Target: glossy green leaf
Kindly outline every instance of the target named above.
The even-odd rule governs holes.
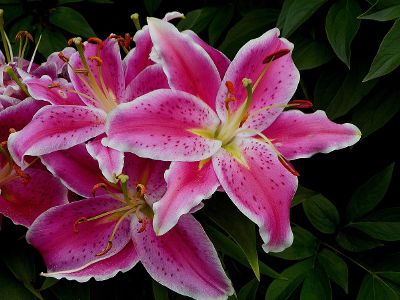
[[[255,225],[236,208],[229,199],[220,197],[222,198],[209,204],[205,209],[205,214],[228,234],[238,245],[242,249],[257,278],[260,278],[256,240],[256,236]],[[235,223],[231,221],[235,219]]]
[[[149,16],[153,16],[154,15],[156,11],[159,7],[161,3],[161,0],[144,0],[144,4],[146,9],[149,14]]]
[[[366,300],[364,299],[373,300],[383,300],[381,299],[390,300],[400,300],[400,291],[399,287],[397,287],[379,277],[368,275],[364,277],[356,300]]]
[[[34,279],[36,274],[35,270],[34,259],[31,253],[29,253],[24,245],[18,244],[12,244],[7,246],[1,253],[1,257],[3,261],[16,278],[22,282],[26,283],[30,283]]]
[[[221,44],[219,49],[229,57],[233,58],[239,49],[247,42],[251,39],[259,37],[263,33],[277,21],[278,11],[273,9],[257,9],[249,12],[237,23],[229,30],[225,38]]]
[[[63,34],[58,30],[54,29],[47,28],[42,31],[42,36],[41,41],[38,48],[39,53],[46,57],[55,51],[57,51],[54,49],[62,49],[66,47],[67,42]]]
[[[308,259],[297,263],[284,270],[281,274],[285,279],[275,279],[268,287],[265,298],[267,300],[281,300],[288,299],[293,293],[300,285],[303,281],[313,266],[313,258]]]
[[[251,267],[248,262],[242,250],[238,247],[236,243],[235,243],[225,235],[216,229],[210,226],[206,225],[204,227],[209,237],[212,241],[216,249],[226,255],[232,258],[241,264],[247,267]],[[274,278],[281,278],[280,274],[259,260],[259,265],[260,273],[269,277]]]
[[[336,283],[348,294],[348,269],[347,264],[344,260],[331,250],[324,248],[319,252],[318,256],[318,260],[323,268],[330,279]]]
[[[388,271],[390,272],[376,272],[376,274],[380,277],[390,281],[398,285],[400,285],[400,272],[392,272]]]
[[[339,245],[344,249],[353,252],[360,252],[372,249],[383,246],[383,244],[379,241],[373,239],[367,236],[363,235],[345,232],[341,232],[336,236],[336,240]]]
[[[334,55],[329,47],[323,43],[311,39],[305,38],[298,38],[293,40],[295,46],[293,52],[293,59],[296,65],[299,70],[306,70],[315,68],[325,64],[331,60]]]
[[[370,69],[368,73],[362,81],[368,81],[372,79],[380,77],[389,73],[396,69],[400,64],[400,43],[397,42],[400,40],[400,19],[395,21],[395,22],[383,39],[380,45],[377,53],[372,62]]]
[[[313,15],[327,0],[285,0],[278,20],[277,27],[282,30],[282,36],[288,37],[299,27]]]
[[[340,88],[342,84],[342,80],[340,80],[346,76],[345,68],[338,68],[335,64],[334,66],[324,67],[319,76],[316,82],[314,93],[314,97],[312,100],[315,109],[319,109],[326,110],[330,103],[337,93]]]
[[[293,245],[281,252],[275,253],[270,253],[270,255],[284,259],[289,260],[300,260],[314,255],[317,247],[317,239],[308,231],[298,226],[297,226],[292,229],[293,230],[294,238]]]
[[[89,284],[85,283],[79,283],[75,281],[68,281],[64,279],[62,279],[55,285],[50,288],[53,293],[57,296],[59,300],[77,300],[75,299],[84,300],[90,300],[90,291]]]
[[[315,228],[324,233],[334,233],[337,227],[340,222],[340,217],[338,212],[335,206],[327,198],[320,194],[318,194],[308,199],[307,201],[303,202],[303,208],[306,215],[309,220]]]
[[[376,80],[371,81],[367,82],[362,82],[362,79],[368,67],[365,63],[357,62],[351,69],[347,74],[342,83],[335,96],[330,103],[326,110],[327,115],[332,119],[338,118],[346,114],[360,102],[370,91],[374,87],[377,82]]]
[[[325,27],[328,39],[334,51],[339,58],[341,60],[350,68],[351,47],[351,43],[358,31],[360,26],[360,22],[357,18],[361,10],[357,1],[355,0],[340,0],[332,5],[327,14]]]
[[[330,283],[328,278],[324,270],[317,264],[313,269],[309,270],[304,280],[300,295],[300,300],[330,300],[332,297],[332,292]]]
[[[189,29],[197,33],[199,33],[203,31],[210,23],[213,19],[217,9],[216,7],[203,7],[205,8],[198,9],[191,11],[186,14],[185,13],[185,18],[180,21],[177,25],[177,28],[181,31]]]
[[[346,214],[349,220],[353,220],[362,216],[369,212],[377,206],[384,197],[387,191],[390,184],[394,167],[394,163],[393,163],[372,177],[358,188],[354,193],[346,208]]]
[[[153,292],[154,298],[156,300],[167,300],[169,299],[168,294],[168,289],[160,284],[153,280],[152,283]]]
[[[380,21],[384,21],[393,20],[399,17],[400,17],[400,2],[397,0],[377,0],[375,4],[371,6],[368,10],[358,17],[361,19],[366,19]]]
[[[400,91],[398,88],[389,88],[391,87],[381,89],[372,95],[367,97],[356,109],[352,117],[352,122],[359,127],[362,133],[362,138],[365,138],[379,129],[383,127],[399,112],[400,108]]]
[[[364,222],[350,223],[351,228],[355,228],[376,239],[386,241],[396,241],[400,240],[400,221],[394,222],[387,222],[383,221],[369,222]]]
[[[0,264],[0,296],[7,297],[3,299],[12,300],[35,300],[36,298],[30,291],[25,288],[23,284],[16,279],[14,277],[6,268],[6,267]]]
[[[23,8],[20,4],[18,0],[16,4],[17,5],[10,5],[4,6],[2,7],[5,12],[4,13],[4,23],[6,26],[11,23],[15,20],[22,16],[24,12]]]
[[[242,287],[239,292],[237,296],[237,299],[240,300],[256,300],[257,292],[259,285],[259,281],[256,279],[252,279],[252,280]]]
[[[234,15],[234,6],[231,4],[229,4],[218,8],[218,10],[213,19],[208,29],[209,42],[211,45],[215,45],[220,38],[223,32],[226,30]]]
[[[72,8],[60,6],[51,11],[49,18],[50,23],[69,32],[80,36],[87,37],[91,37],[96,36],[92,28],[81,14]],[[57,50],[56,47],[53,51]]]
[[[319,193],[312,190],[299,185],[295,195],[292,201],[291,207],[294,207],[302,203],[313,196]]]

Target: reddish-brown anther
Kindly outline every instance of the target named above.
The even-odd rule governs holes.
[[[283,56],[284,56],[291,52],[290,51],[289,49],[281,49],[269,55],[263,60],[263,64],[266,64],[271,62]]]
[[[233,94],[235,93],[234,84],[230,81],[226,81],[225,86],[227,87],[228,91],[229,94]]]
[[[281,164],[291,173],[295,176],[300,176],[300,174],[298,172],[291,163],[282,156],[280,155],[278,155],[278,158]]]
[[[104,45],[103,41],[99,38],[95,37],[90,37],[89,39],[88,37],[88,42],[93,44],[97,44],[100,49],[102,49]]]
[[[63,62],[68,63],[69,61],[69,59],[64,55],[62,51],[61,50],[58,54],[58,56]]]
[[[31,41],[33,42],[33,36],[27,31],[19,31],[16,36],[15,39],[17,41],[18,41],[23,37],[25,36],[26,37]]]
[[[125,33],[124,40],[124,47],[127,49],[129,49],[132,39],[132,38],[129,33]]]
[[[314,105],[313,104],[311,101],[307,100],[293,100],[288,103],[290,107],[300,108],[305,109],[310,108]]]

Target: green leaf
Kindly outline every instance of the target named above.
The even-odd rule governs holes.
[[[66,4],[73,3],[83,2],[85,0],[59,0],[57,1],[58,5],[62,5]]]
[[[115,2],[112,0],[88,0],[89,2],[101,4],[112,4]]]
[[[312,190],[299,185],[295,195],[292,201],[291,207],[294,207],[302,203],[313,196],[319,193]]]
[[[346,75],[345,68],[337,68],[337,66],[332,66],[323,69],[316,83],[314,91],[314,96],[313,103],[315,109],[319,109],[326,110],[332,100],[335,96],[342,84],[341,78],[344,78]]]
[[[21,6],[19,1],[17,1],[16,5],[10,5],[4,6],[2,7],[4,11],[4,23],[6,26],[11,23],[15,20],[22,16],[24,12],[23,6]],[[12,40],[14,36],[9,35],[8,37]]]
[[[357,300],[366,300],[364,299],[373,300],[383,300],[381,299],[390,300],[400,300],[399,293],[399,288],[386,281],[385,282],[382,278],[375,276],[368,275],[365,276],[360,288],[357,298]]]
[[[382,221],[395,222],[400,220],[400,207],[391,207],[393,208],[388,208],[377,211],[370,214],[366,217],[362,219],[365,221]]]
[[[168,289],[160,284],[153,280],[152,283],[153,292],[154,298],[156,300],[167,300],[169,299],[168,294]]]
[[[65,48],[67,42],[63,34],[58,30],[57,29],[45,28],[42,32],[42,38],[38,48],[39,53],[46,57],[48,56],[55,51]]]
[[[244,286],[243,286],[239,292],[238,296],[238,300],[256,300],[257,292],[259,284],[259,282],[257,279],[253,279],[249,282]]]
[[[159,7],[161,3],[161,0],[144,0],[144,4],[146,9],[149,14],[149,16],[153,16],[154,15],[156,11]]]
[[[330,283],[328,278],[324,270],[318,265],[311,269],[308,273],[304,280],[302,289],[300,295],[300,300],[330,300],[332,297],[332,292]]]
[[[384,197],[387,191],[390,184],[394,167],[394,163],[393,163],[372,177],[358,188],[354,193],[346,208],[346,215],[350,221],[360,217],[364,215],[374,209],[380,202]]]
[[[400,64],[400,43],[398,42],[400,39],[400,19],[395,21],[395,22],[383,39],[380,45],[377,53],[371,65],[370,69],[368,73],[363,80],[365,82],[370,80],[376,78],[380,77],[389,73],[396,69]]]
[[[400,285],[400,272],[375,272],[378,276],[388,280],[396,284]]]
[[[93,30],[82,15],[74,9],[67,7],[60,6],[54,9],[50,14],[49,19],[50,23],[71,33],[85,37],[92,37],[96,35]],[[55,51],[55,49],[52,50]]]
[[[231,4],[229,4],[218,8],[218,10],[213,19],[208,29],[208,31],[209,41],[211,45],[215,45],[224,31],[226,30],[234,15],[234,6]]]
[[[2,251],[1,256],[2,259],[9,269],[18,280],[25,283],[30,283],[35,277],[35,270],[34,259],[31,253],[28,252],[26,248],[19,244],[10,245]]]
[[[332,5],[327,14],[325,27],[328,39],[334,51],[340,60],[341,60],[350,68],[351,47],[351,43],[358,31],[360,26],[360,21],[357,17],[361,10],[357,1],[355,0],[340,0]]]
[[[289,260],[300,260],[314,255],[317,247],[317,239],[308,231],[304,229],[299,226],[293,227],[294,240],[292,246],[291,246],[283,251],[278,253],[270,253],[270,255],[284,259]]]
[[[251,267],[248,262],[244,255],[242,250],[230,239],[222,233],[216,229],[206,224],[204,227],[209,237],[212,241],[216,249],[226,255],[232,258],[241,264],[247,267]],[[280,274],[262,262],[260,260],[259,262],[260,273],[269,277],[274,278],[281,278]]]
[[[205,208],[205,214],[231,237],[239,246],[245,255],[257,278],[260,279],[256,241],[255,225],[236,208],[230,200],[225,197],[211,203]]]
[[[372,95],[367,97],[356,109],[352,117],[352,122],[359,127],[362,133],[362,138],[366,137],[377,130],[381,128],[395,116],[400,109],[400,90],[397,88],[383,88]]]
[[[362,79],[367,69],[367,67],[364,62],[359,62],[355,65],[353,65],[352,69],[348,72],[342,84],[338,90],[335,96],[330,103],[326,110],[327,115],[332,119],[338,118],[346,114],[361,101],[363,97],[367,95],[369,92],[375,85],[377,81],[362,82]]]
[[[321,265],[324,269],[329,278],[336,283],[348,294],[348,268],[346,262],[340,257],[330,250],[325,248],[320,251],[318,255],[318,259]]]
[[[59,280],[55,279],[56,278],[46,277],[41,287],[40,286],[40,291],[46,290],[47,289],[53,286],[58,283]]]
[[[191,11],[185,15],[185,18],[183,19],[177,24],[177,28],[181,31],[189,29],[197,33],[199,33],[203,31],[210,23],[213,19],[217,9],[216,7],[203,7],[205,8],[198,9]]]
[[[384,21],[393,20],[399,17],[400,17],[400,4],[398,0],[377,0],[375,4],[369,8],[366,12],[359,16],[360,19],[367,19],[379,21]]]
[[[323,43],[310,39],[302,37],[293,40],[295,46],[293,52],[293,59],[296,65],[299,70],[306,70],[315,68],[320,66],[330,61],[334,56],[331,50],[328,46]]]
[[[299,286],[307,275],[309,270],[311,270],[313,265],[313,259],[309,257],[309,259],[299,262],[291,266],[282,272],[281,274],[284,279],[275,279],[269,286],[266,293],[265,300],[283,300],[288,299]]]
[[[388,241],[396,241],[400,240],[400,222],[386,222],[383,221],[379,222],[363,222],[351,223],[350,226],[357,229],[374,238],[379,240]]]
[[[237,23],[229,30],[224,40],[220,45],[219,49],[229,57],[233,58],[239,49],[247,42],[251,39],[258,37],[265,32],[267,28],[268,28],[275,23],[278,15],[278,11],[273,9],[257,9],[249,12]]]
[[[68,281],[64,279],[62,279],[55,285],[50,288],[53,293],[60,299],[58,300],[77,300],[75,299],[84,300],[90,300],[90,291],[89,284],[85,283],[87,284],[80,283],[73,281]]]
[[[364,236],[360,234],[348,233],[341,232],[337,235],[336,240],[340,246],[341,247],[346,250],[353,252],[360,252],[372,249],[383,246],[384,245],[380,242],[376,240],[372,239],[367,236]]]
[[[338,212],[335,206],[326,198],[322,194],[318,194],[303,202],[303,208],[306,215],[309,220],[315,228],[324,233],[335,233],[336,229],[340,222],[340,217]]]
[[[7,295],[5,299],[10,300],[36,300],[35,296],[28,290],[24,286],[22,283],[15,279],[11,273],[4,267],[0,263],[0,295]]]
[[[314,14],[327,0],[285,0],[278,20],[277,27],[282,30],[282,36],[289,37],[294,31]]]

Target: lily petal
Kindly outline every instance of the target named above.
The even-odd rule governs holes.
[[[129,176],[128,186],[131,190],[135,190],[138,184],[143,184],[146,189],[145,197],[149,205],[151,205],[156,201],[160,199],[164,194],[166,190],[166,183],[164,179],[164,173],[168,168],[170,164],[169,162],[159,161],[148,159],[142,158],[130,153],[125,153],[125,163],[123,173]]]
[[[103,145],[125,152],[131,152],[140,156],[157,160],[172,161],[198,161],[209,157],[219,149],[222,141],[202,137],[188,130],[202,128],[213,130],[217,127],[219,120],[214,111],[198,98],[190,94],[181,91],[163,90],[154,91],[144,95],[129,103],[120,104],[117,108],[110,113],[106,127],[107,137],[103,139]]]
[[[96,44],[85,43],[85,48],[84,53],[89,67],[99,87],[103,89],[100,77],[102,77],[107,91],[112,93],[115,97],[115,102],[122,98],[125,86],[124,75],[119,46],[115,39],[106,39],[103,43],[100,53]],[[84,68],[78,51],[70,56],[68,71],[71,81],[77,91],[89,96],[92,100],[86,97],[81,97],[83,102],[90,106],[99,107],[99,103],[96,102],[97,96],[88,89],[76,73],[71,68],[71,67],[75,70]],[[98,62],[89,58],[92,57],[99,57],[102,62],[99,67]],[[87,79],[88,76],[81,74],[82,77]]]
[[[10,127],[16,130],[21,130],[25,126],[31,121],[36,112],[47,104],[46,102],[35,100],[31,98],[28,98],[14,105],[9,106],[0,112],[0,141],[4,141],[8,139]]]
[[[91,141],[86,144],[86,148],[88,152],[92,157],[98,161],[100,170],[101,170],[103,175],[108,181],[112,182],[116,182],[116,177],[122,172],[124,161],[124,154],[119,151],[102,145],[101,140],[103,136],[102,135],[98,137]]]
[[[153,205],[154,214],[153,225],[157,235],[162,235],[175,226],[182,215],[189,213],[192,209],[200,204],[202,200],[210,198],[220,185],[214,171],[211,161],[199,169],[199,162],[173,162],[165,175],[167,183],[167,191],[163,197]]]
[[[263,133],[272,140],[277,149],[286,159],[290,160],[309,157],[317,153],[327,153],[353,145],[361,138],[361,133],[359,129],[352,124],[338,124],[329,120],[325,112],[319,110],[311,114],[305,114],[298,110],[291,110],[282,113],[271,126],[268,127]]]
[[[110,197],[103,196],[101,197],[91,198],[55,207],[45,212],[37,218],[28,231],[26,236],[28,243],[32,244],[41,254],[45,262],[48,271],[47,276],[55,277],[61,274],[78,272],[97,262],[108,258],[120,252],[128,243],[130,239],[130,224],[129,219],[123,220],[117,231],[110,250],[103,255],[96,255],[104,250],[119,217],[108,217],[81,223],[74,226],[77,220],[83,217],[93,217],[102,213],[121,207],[118,201]]]
[[[251,105],[249,109],[249,114],[267,106],[276,105],[286,105],[293,95],[299,82],[299,73],[292,60],[291,55],[293,44],[282,38],[278,38],[280,31],[276,28],[268,31],[260,37],[252,40],[245,44],[239,51],[230,65],[221,84],[216,101],[216,108],[221,120],[226,121],[227,115],[225,100],[227,94],[226,81],[232,81],[235,90],[234,95],[236,100],[229,103],[230,108],[233,112],[241,106],[247,97],[247,92],[242,83],[243,78],[247,78],[251,80],[254,86],[260,76],[261,78],[257,86],[254,90]],[[250,128],[258,130],[263,130],[275,120],[283,108],[272,108],[263,111],[251,117],[243,124],[242,128]],[[269,57],[281,51],[289,51],[286,55],[277,58],[268,65]],[[265,68],[267,68],[266,75],[261,76]]]
[[[58,279],[65,278],[69,280],[75,280],[79,282],[86,282],[92,278],[98,281],[101,281],[109,279],[115,276],[119,272],[126,272],[133,268],[137,264],[138,260],[139,262],[137,253],[132,241],[129,241],[127,245],[120,251],[114,255],[100,261],[96,262],[85,268],[79,271],[71,273],[63,273],[43,274],[41,275],[52,277]]]
[[[246,166],[236,160],[228,151],[221,149],[213,158],[213,162],[214,168],[221,185],[237,207],[250,219],[260,227],[260,233],[264,242],[263,249],[267,252],[280,252],[292,244],[293,236],[290,226],[289,214],[291,201],[297,188],[297,178],[288,171],[279,161],[276,155],[267,144],[252,138],[245,138],[238,142],[238,147],[247,165]]]
[[[233,289],[230,281],[225,274],[213,245],[198,222],[190,215],[184,215],[180,220],[178,224],[171,230],[163,236],[156,236],[151,225],[147,226],[144,232],[138,233],[139,223],[133,220],[132,225],[132,236],[137,249],[140,260],[150,275],[159,283],[178,293],[197,299],[224,299],[233,294]]]
[[[202,47],[207,53],[213,61],[218,70],[221,79],[224,77],[225,73],[231,62],[230,61],[222,52],[214,48],[209,45],[204,41],[194,32],[190,30],[186,30],[181,33],[185,35],[189,36],[194,42]]]
[[[89,198],[93,196],[93,188],[96,184],[103,183],[107,184],[107,182],[102,175],[96,162],[88,153],[84,144],[80,144],[65,150],[62,150],[41,156],[41,161],[53,175],[60,179],[67,188],[75,193],[84,197]],[[102,189],[98,189],[95,195],[100,195],[106,192]]]
[[[98,109],[83,106],[65,105],[57,106],[45,106],[36,113],[30,123],[20,131],[10,134],[8,146],[10,153],[17,164],[23,166],[24,162],[23,160],[25,155],[37,156],[68,148],[81,143],[100,134],[104,131],[104,125],[106,117],[106,113]]]
[[[171,23],[154,18],[148,18],[148,22],[151,36],[157,56],[156,62],[161,64],[168,79],[169,84],[171,88],[187,92],[198,97],[204,101],[211,107],[215,108],[215,99],[221,80],[217,68],[205,50],[193,41],[191,37],[181,34]]]
[[[141,96],[151,91],[158,89],[162,89],[169,88],[167,79],[165,75],[161,66],[159,65],[152,65],[147,67],[141,72],[127,85],[123,98],[122,102],[129,102],[140,96]]]
[[[60,181],[47,172],[39,169],[29,169],[24,172],[30,177],[25,181],[21,178],[17,178],[5,184],[1,187],[0,204],[0,213],[8,217],[17,225],[22,225],[28,228],[38,216],[47,210],[55,206],[68,203],[67,196],[67,191]]]
[[[72,84],[63,79],[59,79],[54,81],[48,76],[44,76],[40,78],[33,78],[29,79],[24,82],[27,87],[29,92],[33,98],[46,101],[56,105],[85,105],[77,94],[66,90],[67,89],[72,91],[74,88]],[[57,87],[58,84],[61,87]]]

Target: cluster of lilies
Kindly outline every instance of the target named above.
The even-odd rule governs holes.
[[[306,100],[291,100],[299,82],[299,73],[291,57],[293,44],[279,36],[279,29],[272,29],[244,45],[232,61],[202,40],[192,31],[179,32],[169,21],[182,15],[173,11],[163,19],[147,18],[147,25],[137,31],[133,38],[110,35],[106,40],[73,38],[69,42],[70,46],[49,56],[40,66],[24,59],[25,46],[32,38],[28,32],[21,32],[16,38],[22,42],[18,56],[14,57],[1,25],[6,56],[0,54],[0,214],[27,228],[26,240],[41,253],[47,268],[46,276],[82,281],[91,279],[104,280],[131,269],[140,261],[153,279],[180,294],[196,298],[224,299],[235,292],[224,271],[215,249],[200,224],[192,214],[203,207],[202,201],[209,198],[216,192],[225,192],[242,213],[259,226],[264,251],[279,252],[290,246],[293,240],[289,217],[290,204],[296,190],[298,173],[289,161],[350,146],[360,139],[360,131],[353,124],[337,124],[329,120],[324,112],[303,113],[300,109],[310,110],[312,104]],[[135,47],[129,48],[133,39]]]

